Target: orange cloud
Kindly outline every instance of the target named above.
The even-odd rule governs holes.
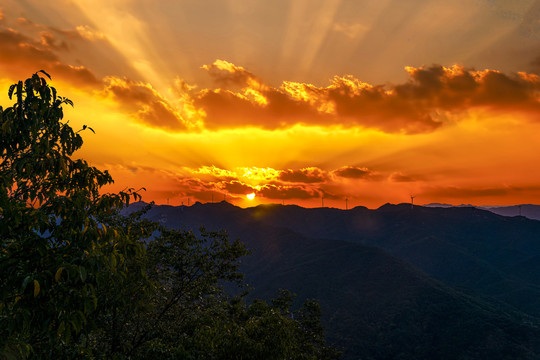
[[[176,195],[182,197],[192,197],[198,200],[207,202],[212,200],[213,196],[219,193],[220,189],[216,187],[213,183],[206,183],[197,179],[182,179],[177,183],[177,188]]]
[[[374,173],[368,169],[364,167],[362,168],[351,166],[346,166],[339,169],[333,171],[333,174],[337,176],[345,178],[360,179],[364,179],[372,177]]]
[[[306,184],[324,182],[327,178],[327,174],[323,170],[313,167],[308,168],[295,170],[290,169],[281,171],[278,179],[285,182],[300,183],[308,183]]]
[[[94,29],[87,25],[80,25],[73,29],[62,29],[55,27],[38,24],[24,17],[18,17],[16,20],[17,25],[31,32],[33,35],[45,33],[50,37],[54,34],[58,35],[66,39],[78,41],[87,41],[94,42],[98,40],[107,40],[107,36],[104,34]],[[61,48],[66,49],[70,47],[64,40]],[[52,46],[55,47],[59,46]]]
[[[419,180],[415,177],[408,175],[406,175],[400,172],[394,172],[389,176],[389,180],[393,182],[412,182],[417,181]]]
[[[261,91],[264,101],[258,101],[242,94],[222,89],[216,90],[204,90],[197,95],[194,104],[203,110],[206,115],[204,121],[205,127],[209,129],[244,127],[256,127],[270,129],[286,128],[299,123],[311,125],[320,125],[331,122],[322,117],[307,103],[290,98],[274,89]]]
[[[350,75],[333,77],[330,86],[324,87],[286,81],[278,88],[266,86],[254,75],[243,68],[222,60],[216,60],[215,64],[203,66],[221,84],[233,84],[243,87],[240,91],[217,89],[205,89],[197,94],[194,104],[202,109],[206,115],[204,122],[208,129],[243,127],[256,127],[270,129],[286,128],[299,124],[310,126],[330,126],[337,125],[346,127],[359,126],[379,129],[386,132],[419,133],[431,132],[443,125],[446,113],[463,112],[475,107],[495,111],[513,111],[540,114],[539,90],[540,84],[536,75],[524,73],[509,75],[493,70],[476,71],[457,66],[447,68],[440,65],[416,68],[407,67],[410,78],[406,83],[386,86],[374,86],[361,81]]]
[[[240,66],[237,66],[227,61],[218,59],[212,64],[208,65],[203,65],[201,68],[208,71],[211,77],[219,84],[223,86],[233,85],[242,87],[247,86],[252,86],[257,85],[262,86],[262,82],[257,77]]]
[[[234,170],[227,170],[212,166],[204,166],[197,169],[185,169],[188,175],[183,175],[177,179],[174,193],[183,196],[192,196],[203,201],[207,201],[208,194],[213,192],[217,196],[225,196],[229,198],[236,198],[253,192],[257,193],[257,198],[269,200],[313,200],[323,197],[330,200],[336,200],[354,197],[350,190],[350,180],[361,179],[373,180],[391,184],[392,180],[390,174],[384,175],[364,168],[354,167],[344,167],[330,171],[314,167],[298,169],[246,168],[238,168]]]
[[[446,68],[440,65],[434,65],[428,68],[406,68],[413,81],[394,87],[397,96],[428,109],[457,110],[467,109],[473,107],[480,107],[498,110],[532,111],[540,112],[539,92],[540,88],[540,82],[535,74],[519,73],[512,75],[507,75],[495,70],[485,70],[481,71],[469,70],[459,66],[454,66],[450,68]]]
[[[108,77],[104,80],[106,84],[103,92],[105,96],[110,97],[123,109],[129,112],[140,121],[154,127],[161,127],[178,131],[187,129],[188,125],[180,113],[171,106],[168,101],[161,96],[150,84],[139,82],[135,82],[126,78]]]
[[[96,87],[101,83],[90,70],[83,66],[72,66],[61,62],[59,58],[51,49],[51,43],[56,44],[54,37],[48,33],[42,35],[40,41],[36,41],[12,29],[0,29],[0,42],[2,45],[2,50],[0,53],[0,71],[9,75],[15,79],[22,79],[27,77],[31,73],[38,70],[43,69],[50,73],[56,78],[66,80],[78,86],[91,87]]]
[[[314,189],[302,186],[289,186],[269,184],[262,187],[257,193],[259,195],[265,198],[270,199],[276,200],[289,199],[307,199],[318,198],[321,196],[319,192]]]
[[[235,172],[219,168],[215,166],[203,166],[195,170],[189,170],[194,176],[198,176],[204,178],[208,178],[214,181],[220,180],[221,181],[232,181],[237,179],[238,177],[237,173]]]
[[[251,193],[255,191],[255,189],[254,188],[239,181],[232,181],[228,182],[222,182],[220,188],[224,190],[228,193],[234,195],[243,195]]]

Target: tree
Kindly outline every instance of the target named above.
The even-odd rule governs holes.
[[[114,182],[108,172],[99,170],[80,159],[73,160],[72,156],[83,144],[80,131],[93,129],[86,126],[75,132],[63,117],[63,105],[74,105],[69,99],[57,95],[56,89],[48,85],[49,75],[42,71],[9,87],[8,96],[17,100],[13,106],[0,110],[0,291],[0,358],[116,358],[147,359],[157,357],[175,359],[261,359],[288,358],[295,359],[336,358],[337,352],[325,345],[320,324],[320,310],[316,303],[309,302],[293,317],[290,294],[282,294],[271,306],[259,300],[246,307],[243,295],[230,299],[222,289],[223,282],[241,282],[242,275],[238,270],[240,257],[249,253],[239,241],[231,241],[225,232],[201,232],[201,236],[165,228],[143,217],[148,208],[128,214],[119,211],[133,200],[141,200],[138,192],[132,189],[116,194],[101,194],[101,186]]]
[[[141,243],[124,234],[112,231],[98,221],[100,215],[115,211],[132,198],[141,198],[131,190],[117,194],[99,194],[99,188],[113,181],[109,174],[88,165],[87,161],[71,159],[72,154],[81,147],[83,142],[79,132],[75,132],[63,118],[63,105],[74,105],[69,99],[57,95],[55,88],[49,86],[40,73],[50,78],[43,70],[25,81],[12,85],[8,93],[9,99],[16,97],[16,103],[11,107],[0,110],[0,284],[0,335],[2,350],[7,356],[25,357],[31,354],[50,357],[66,353],[68,344],[77,343],[81,336],[96,326],[89,316],[98,306],[97,291],[103,274],[116,269],[122,273],[126,271],[125,265],[117,259],[140,255],[144,249]],[[68,349],[77,353],[84,352],[85,346]]]

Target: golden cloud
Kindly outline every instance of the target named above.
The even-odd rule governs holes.
[[[262,187],[257,193],[258,195],[268,199],[278,200],[287,199],[308,199],[317,198],[321,196],[319,192],[314,189],[302,186],[290,186],[269,184]]]
[[[257,85],[262,86],[262,82],[257,77],[240,66],[237,66],[227,61],[218,59],[212,64],[208,65],[204,65],[200,68],[207,70],[211,77],[219,84],[223,86],[234,85],[243,87],[245,86],[256,87]]]
[[[201,200],[205,200],[209,193],[213,193],[217,196],[224,196],[233,198],[255,192],[258,198],[263,198],[273,200],[285,200],[289,199],[306,200],[319,198],[323,197],[330,200],[344,199],[351,196],[349,188],[351,180],[367,180],[384,182],[390,186],[392,182],[403,181],[413,182],[417,180],[407,178],[399,172],[383,174],[364,168],[349,166],[328,171],[317,167],[311,167],[298,169],[248,168],[239,168],[228,170],[213,166],[204,166],[196,169],[185,168],[186,177],[179,177],[177,183],[177,193],[183,196],[193,196]]]
[[[150,84],[139,82],[135,82],[126,78],[119,78],[110,76],[105,78],[105,87],[103,91],[104,96],[112,98],[121,108],[129,112],[140,121],[154,127],[160,127],[179,131],[188,130],[188,124],[179,112],[171,106],[169,102],[160,95]]]
[[[266,86],[254,75],[245,69],[222,60],[216,60],[215,64],[203,66],[215,79],[224,84],[233,84],[244,87],[238,91],[219,89],[206,89],[196,94],[194,104],[206,113],[204,121],[207,128],[212,129],[242,127],[256,127],[268,129],[286,128],[299,124],[310,126],[338,126],[347,127],[358,126],[378,129],[386,132],[415,133],[431,132],[443,125],[444,117],[440,114],[463,112],[475,107],[498,112],[524,112],[540,115],[539,89],[540,85],[537,75],[524,73],[509,75],[493,70],[476,71],[459,66],[445,67],[438,65],[417,68],[406,67],[410,80],[402,84],[383,86],[376,86],[363,82],[351,75],[333,77],[330,86],[322,87],[295,82],[285,82],[278,88]]]
[[[228,193],[234,195],[245,195],[251,193],[253,193],[256,189],[239,181],[235,180],[236,181],[224,182],[220,184],[220,188],[224,190]]]

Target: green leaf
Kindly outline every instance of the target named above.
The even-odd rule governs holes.
[[[115,268],[117,265],[117,259],[115,255],[113,254],[111,254],[110,257],[110,262],[112,267]]]
[[[33,280],[34,287],[34,291],[33,293],[36,298],[40,291],[40,285],[38,281],[37,280]]]
[[[30,276],[27,276],[23,281],[21,289],[24,293],[24,291],[26,288],[28,284],[32,279]]]
[[[79,266],[79,273],[81,281],[85,282],[84,281],[86,280],[87,274],[85,267],[81,266]]]
[[[59,326],[57,331],[57,335],[60,337],[61,337],[65,329],[65,323],[66,322],[62,321]]]
[[[59,281],[61,276],[64,269],[65,268],[62,267],[58,268],[58,269],[55,274],[55,278],[54,276],[56,282],[58,282]]]

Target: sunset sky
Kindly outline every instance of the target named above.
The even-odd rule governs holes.
[[[8,85],[42,69],[50,73],[58,93],[71,99],[76,105],[64,112],[74,128],[90,125],[97,133],[84,132],[84,147],[76,154],[102,170],[108,169],[116,181],[107,191],[146,187],[142,200],[171,205],[226,200],[243,207],[266,203],[283,203],[314,207],[323,205],[342,208],[358,206],[377,207],[387,203],[409,202],[412,194],[417,204],[438,203],[488,205],[540,203],[540,1],[530,0],[149,0],[2,0],[0,7],[0,105],[9,106]],[[253,201],[245,195],[255,193]]]

